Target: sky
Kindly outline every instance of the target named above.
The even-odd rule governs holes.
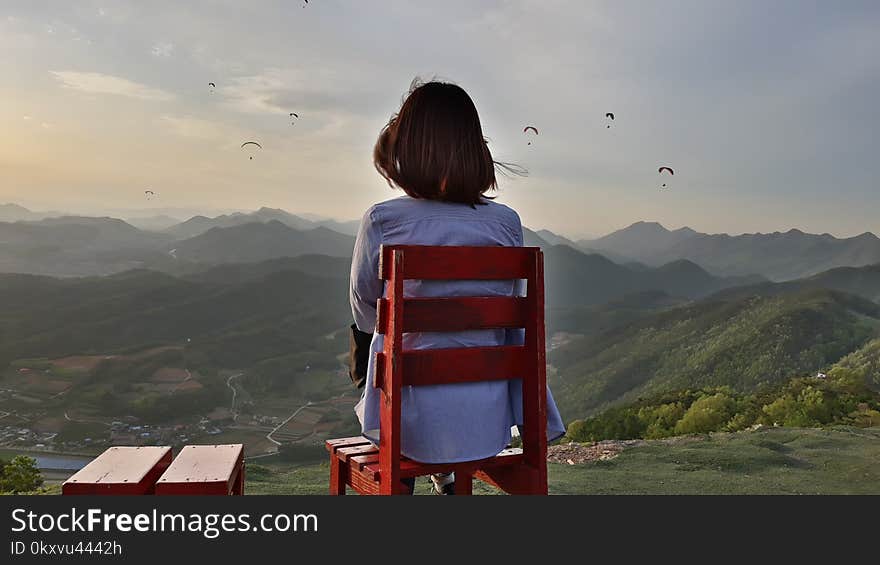
[[[525,178],[501,178],[498,200],[515,208],[527,226],[552,230],[573,237],[594,237],[643,219],[713,233],[771,232],[792,229],[846,236],[880,230],[880,110],[880,2],[817,2],[810,0],[577,1],[357,0],[213,1],[81,1],[3,0],[0,4],[0,202],[15,202],[33,209],[91,213],[124,208],[146,216],[156,209],[220,211],[268,206],[344,219],[359,218],[370,204],[397,196],[372,168],[372,148],[379,131],[398,107],[413,77],[449,79],[465,88],[475,101],[495,160],[517,163],[530,171]],[[239,146],[252,139],[264,147],[252,155]],[[660,179],[659,166],[673,167],[675,177]],[[540,133],[522,132],[530,124]]]

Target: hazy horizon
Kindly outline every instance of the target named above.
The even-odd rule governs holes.
[[[112,209],[56,210],[37,210],[23,206],[33,213],[54,212],[72,216],[112,217],[125,220],[132,220],[166,216],[176,219],[182,222],[196,216],[214,217],[239,213],[246,214],[255,212],[261,208],[279,209],[309,220],[334,220],[342,222],[359,221],[359,218],[334,216],[319,214],[305,210],[291,210],[269,206],[262,206],[255,208],[213,209],[189,208],[166,208],[162,207],[150,208]],[[534,231],[548,230],[558,235],[574,240],[587,240],[599,238],[640,223],[656,223],[670,231],[695,228],[688,225],[672,226],[656,220],[640,219],[611,229],[606,232],[591,234],[574,234],[548,228],[545,226],[524,224],[525,227]],[[792,230],[800,230],[810,234],[824,235],[829,232],[812,232],[793,226],[762,232],[749,232],[745,231],[731,232],[695,231],[712,235],[728,235],[732,236],[777,233],[783,233]],[[856,237],[865,233],[875,233],[867,230],[856,234],[841,236],[834,236],[842,239]],[[0,202],[0,207],[5,204],[22,205],[14,202]],[[880,234],[874,234],[880,238]]]
[[[53,210],[81,213],[162,208],[213,211],[252,210],[265,206],[347,220],[358,219],[369,204],[397,196],[373,170],[370,153],[378,131],[392,114],[414,76],[446,78],[460,84],[475,98],[495,159],[523,164],[531,172],[527,178],[501,179],[500,201],[517,209],[526,225],[575,238],[600,236],[639,221],[658,221],[670,230],[686,226],[701,232],[732,234],[797,230],[846,237],[880,230],[880,164],[875,156],[880,123],[879,4],[868,2],[834,4],[795,2],[684,2],[673,5],[566,1],[446,2],[440,12],[426,2],[278,2],[244,6],[236,2],[150,3],[87,1],[73,5],[44,2],[10,2],[0,12],[0,160],[0,202],[14,202],[36,211]],[[670,190],[660,190],[657,168],[664,164],[676,169]],[[256,139],[265,147],[252,161],[240,151],[241,142]],[[532,124],[541,131],[529,147],[521,129]],[[156,198],[146,201],[143,190],[155,190]],[[617,117],[607,130],[606,111]]]

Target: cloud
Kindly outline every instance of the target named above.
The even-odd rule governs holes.
[[[231,79],[230,84],[221,89],[230,106],[238,111],[246,113],[283,113],[285,109],[279,105],[279,98],[290,99],[305,83],[305,77],[296,72],[278,69],[269,69],[259,74]]]
[[[173,43],[167,42],[159,42],[152,47],[151,52],[154,56],[167,58],[171,56],[174,50],[175,46]]]
[[[307,72],[303,69],[281,68],[269,68],[255,74],[230,78],[225,85],[217,85],[229,109],[245,114],[280,114],[286,116],[291,111],[313,118],[320,116],[323,122],[355,116],[368,116],[387,101],[387,94],[376,87],[378,73],[356,68],[346,68],[339,70],[320,68]]]
[[[171,130],[175,134],[184,137],[199,139],[220,139],[231,135],[229,129],[217,123],[189,116],[177,116],[165,115],[160,118],[161,122]]]
[[[65,87],[83,92],[97,94],[110,94],[146,100],[166,101],[175,98],[172,94],[162,90],[154,88],[116,76],[92,72],[64,71],[50,71]]]

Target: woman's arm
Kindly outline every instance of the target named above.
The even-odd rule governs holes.
[[[351,266],[350,287],[350,301],[354,322],[360,331],[373,334],[377,318],[377,300],[382,296],[384,283],[379,277],[378,267],[379,261],[379,249],[382,242],[381,228],[373,217],[372,207],[364,214],[355,243]]]

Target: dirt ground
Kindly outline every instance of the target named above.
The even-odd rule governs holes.
[[[187,370],[180,368],[164,367],[155,371],[150,379],[153,382],[178,383],[184,381],[188,376]]]
[[[94,356],[71,356],[53,360],[51,362],[53,366],[62,369],[87,371],[92,372],[102,360],[114,358],[114,356],[92,355]]]

